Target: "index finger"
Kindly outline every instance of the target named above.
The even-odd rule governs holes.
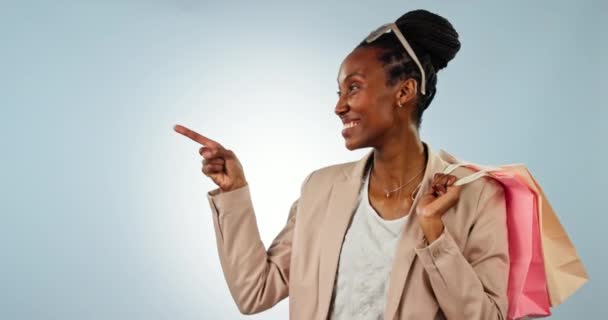
[[[180,125],[175,125],[174,128],[175,131],[197,142],[206,146],[213,147],[221,147],[221,145],[215,141],[208,138],[192,130]]]

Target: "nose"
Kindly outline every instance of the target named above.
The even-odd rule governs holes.
[[[348,109],[349,108],[346,102],[346,99],[344,99],[340,96],[336,104],[334,112],[335,112],[335,114],[339,116],[345,113]]]

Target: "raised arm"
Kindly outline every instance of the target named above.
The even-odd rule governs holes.
[[[250,314],[261,312],[271,307],[287,296],[289,292],[289,276],[293,233],[297,215],[299,198],[292,203],[286,224],[266,251],[260,237],[248,184],[241,164],[234,152],[225,148],[217,142],[181,125],[176,125],[173,130],[202,145],[198,152],[204,157],[202,172],[211,179],[218,187],[207,194],[212,213],[218,251],[221,264],[230,292],[241,313]],[[311,172],[302,182],[300,194],[312,174]]]
[[[267,251],[261,241],[248,185],[232,191],[219,193],[219,188],[209,192],[207,196],[211,207],[218,251],[222,268],[231,294],[241,313],[246,314],[254,314],[270,308],[289,295],[289,276],[293,233],[297,214],[299,198],[292,203],[286,224],[274,239]],[[301,190],[312,174],[311,172],[304,180]]]

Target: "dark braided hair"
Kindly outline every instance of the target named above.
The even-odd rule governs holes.
[[[405,13],[394,22],[396,24],[416,54],[426,74],[426,95],[419,94],[418,104],[412,116],[418,129],[422,121],[422,114],[428,107],[436,94],[437,72],[447,66],[448,62],[456,55],[460,48],[460,42],[456,31],[448,20],[434,13],[421,9]],[[384,34],[374,41],[368,44],[364,39],[356,48],[365,47],[373,47],[382,49],[379,59],[387,73],[387,86],[394,86],[398,81],[410,78],[417,79],[420,88],[421,75],[416,64],[409,56],[396,36],[393,32]]]

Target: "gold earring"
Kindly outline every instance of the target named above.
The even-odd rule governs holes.
[[[399,108],[403,107],[404,106],[400,103],[402,102],[399,102],[397,103]]]

